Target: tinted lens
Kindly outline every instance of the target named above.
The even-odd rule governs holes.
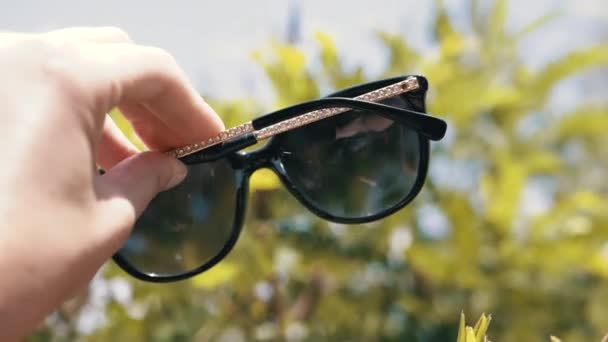
[[[283,150],[282,157],[283,166],[289,178],[308,202],[320,210],[338,218],[361,218],[375,215],[392,208],[404,200],[413,189],[417,179],[420,161],[421,140],[416,132],[383,116],[366,111],[352,110],[287,133],[279,137],[278,142]]]
[[[162,275],[174,275],[193,270],[208,262],[222,250],[230,239],[233,232],[233,224],[236,213],[236,195],[237,191],[236,174],[227,158],[218,161],[188,166],[188,174],[185,180],[176,187],[160,194],[153,200],[137,222],[130,237],[119,253],[141,272]]]

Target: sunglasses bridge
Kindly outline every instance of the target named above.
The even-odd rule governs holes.
[[[256,171],[263,168],[267,168],[280,173],[284,172],[282,164],[280,161],[283,154],[288,153],[270,142],[265,145],[253,150],[245,152],[237,152],[231,158],[234,167],[242,169],[247,177]]]

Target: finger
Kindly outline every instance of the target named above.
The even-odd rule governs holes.
[[[27,33],[5,32],[0,32],[0,48],[5,48],[16,44],[24,40],[32,37],[32,34]]]
[[[96,186],[99,202],[99,227],[104,228],[102,241],[107,241],[112,248],[118,248],[127,237],[136,219],[143,211],[155,195],[176,185],[183,180],[187,171],[185,165],[173,158],[157,152],[143,152],[123,160],[102,176],[98,176]]]
[[[135,129],[147,146],[156,150],[165,151],[174,148],[205,140],[218,134],[225,129],[223,122],[209,104],[206,103],[200,95],[196,94],[180,107],[174,106],[174,99],[180,96],[177,92],[172,95],[168,94],[146,101],[142,105],[159,120],[150,120],[145,123],[134,116],[127,116],[134,124]]]
[[[150,150],[157,151],[163,151],[172,146],[183,146],[189,143],[183,137],[181,133],[166,124],[157,116],[141,104],[135,103],[125,103],[119,106],[121,111],[130,121],[133,128],[137,133],[140,138]],[[201,140],[205,138],[204,136]]]
[[[121,161],[138,153],[139,152],[136,146],[128,140],[109,115],[106,115],[100,143],[97,153],[96,161],[98,166],[105,170],[109,170]]]
[[[48,38],[55,39],[61,41],[83,41],[99,43],[131,43],[132,41],[129,35],[122,29],[115,27],[107,26],[109,27],[74,27],[56,30],[43,34]]]
[[[177,134],[175,141],[179,141],[181,145],[197,142],[223,131],[224,126],[220,118],[192,87],[183,72],[169,54],[160,49],[129,44],[110,44],[89,44],[83,47],[81,53],[89,63],[84,63],[87,70],[94,73],[96,87],[95,92],[98,96],[109,101],[95,101],[106,105],[99,109],[106,112],[115,105],[127,105],[140,104],[148,110],[135,113],[127,111],[125,116],[132,122],[146,145],[165,150],[178,146],[169,144],[164,137]],[[145,119],[152,128],[139,131],[139,127],[146,126],[140,122]],[[152,115],[158,120],[151,120]]]

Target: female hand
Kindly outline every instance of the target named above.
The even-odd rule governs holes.
[[[4,145],[0,173],[0,341],[22,338],[56,307],[88,283],[99,267],[117,251],[128,236],[136,218],[156,194],[179,183],[187,171],[179,161],[158,152],[205,139],[224,129],[221,120],[196,92],[172,57],[161,49],[133,44],[125,32],[115,28],[73,28],[42,34],[0,33],[0,136]],[[117,105],[152,152],[139,152],[121,133],[106,113]],[[98,166],[107,171],[104,176],[97,175]]]

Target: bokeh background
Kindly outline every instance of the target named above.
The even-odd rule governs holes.
[[[494,316],[488,334],[494,341],[543,341],[556,334],[566,341],[595,341],[608,331],[608,50],[608,2],[601,0],[567,1],[563,0],[337,1],[186,1],[164,2],[110,0],[102,2],[3,0],[0,21],[1,30],[42,31],[68,26],[114,25],[126,29],[137,43],[160,46],[175,55],[199,90],[231,126],[276,108],[311,99],[352,84],[402,74],[424,74],[429,80],[428,111],[448,120],[450,128],[445,140],[434,145],[428,184],[413,204],[387,219],[360,227],[331,224],[312,216],[288,194],[270,172],[259,171],[252,180],[251,203],[242,237],[226,261],[206,274],[180,283],[155,285],[133,280],[109,262],[96,277],[89,288],[49,317],[30,341],[137,341],[455,341],[461,310],[472,318],[486,311]],[[118,112],[112,114],[130,137],[136,140]]]

